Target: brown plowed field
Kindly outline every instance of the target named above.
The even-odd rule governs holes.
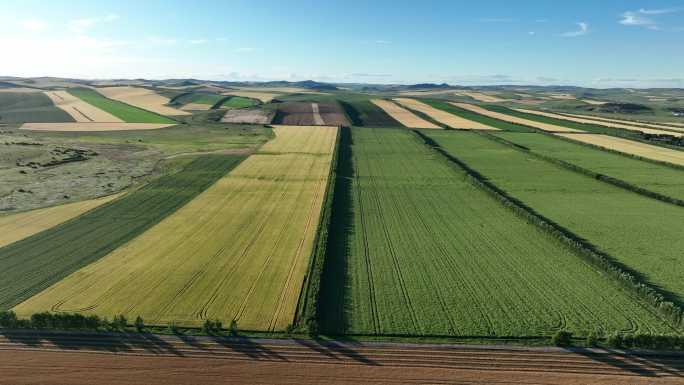
[[[274,119],[273,124],[290,125],[305,125],[309,126],[313,125],[317,125],[313,110],[312,103],[308,102],[286,102],[278,105],[278,110]]]
[[[512,348],[454,345],[449,346],[412,344],[319,342],[310,340],[272,340],[142,335],[127,337],[112,335],[56,334],[14,334],[0,338],[0,384],[191,384],[223,383],[240,384],[273,383],[286,384],[435,383],[463,384],[470,383],[564,384],[681,384],[684,377],[684,357],[680,354],[666,354],[644,353],[637,356],[589,349],[573,352],[552,348]]]
[[[319,113],[325,125],[336,126],[349,126],[350,124],[347,119],[339,103],[332,101],[318,102]]]

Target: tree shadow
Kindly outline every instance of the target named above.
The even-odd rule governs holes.
[[[641,376],[655,377],[664,375],[679,377],[684,377],[684,357],[681,353],[665,352],[653,352],[627,351],[608,349],[571,348],[569,351],[598,362]]]
[[[211,340],[224,347],[231,350],[244,355],[252,359],[261,360],[270,360],[287,361],[287,358],[275,351],[257,342],[256,340],[245,337],[231,337],[211,336]]]

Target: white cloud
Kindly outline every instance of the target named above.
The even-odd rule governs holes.
[[[374,43],[379,44],[391,44],[392,42],[388,40],[377,39],[379,40],[375,40]]]
[[[193,45],[199,45],[208,43],[208,40],[206,39],[192,39],[188,41],[188,42]]]
[[[148,43],[154,45],[171,46],[177,44],[178,40],[174,38],[165,37],[157,36],[147,36],[145,40]]]
[[[25,29],[30,31],[37,32],[43,31],[47,29],[48,25],[45,21],[38,19],[27,19],[18,22],[19,26],[20,26]]]
[[[657,9],[643,9],[643,8],[636,11],[627,11],[622,14],[619,23],[626,26],[633,26],[656,30],[660,29],[657,21],[650,16],[656,15],[660,15],[674,13],[682,10],[677,8]]]
[[[579,22],[575,24],[577,24],[579,28],[578,30],[566,32],[561,34],[561,36],[566,37],[576,37],[585,35],[589,33],[589,27],[588,23],[584,22]]]
[[[528,35],[532,36],[536,35],[536,32],[532,31],[530,31],[529,30]]]
[[[68,25],[70,31],[80,34],[85,33],[89,29],[98,24],[107,23],[115,21],[119,19],[119,16],[115,14],[109,14],[103,17],[96,17],[76,19],[70,21]]]

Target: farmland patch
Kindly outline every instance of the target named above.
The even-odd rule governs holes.
[[[475,121],[468,120],[456,115],[451,114],[443,110],[435,108],[418,100],[406,98],[398,98],[393,99],[406,107],[418,111],[443,124],[451,128],[466,129],[496,130],[497,129]]]
[[[57,107],[65,111],[77,122],[123,122],[122,120],[100,109],[89,104],[65,91],[46,91],[45,93]]]
[[[380,108],[394,119],[406,127],[411,128],[425,128],[438,129],[440,127],[419,117],[410,111],[402,107],[391,101],[380,99],[372,99],[371,102]]]
[[[174,116],[175,115],[188,115],[188,112],[180,110],[167,106],[170,101],[170,99],[163,96],[150,89],[128,86],[120,87],[108,87],[96,88],[98,92],[110,99],[116,100],[136,107],[162,115]]]
[[[74,120],[68,113],[57,107],[53,103],[50,98],[41,92],[4,92],[0,94],[0,123],[44,122],[73,122]]]
[[[111,114],[128,123],[146,123],[169,124],[176,124],[174,120],[165,117],[134,106],[112,99],[107,98],[94,90],[80,88],[78,89],[70,89],[68,92],[86,102]]]
[[[362,100],[344,100],[339,102],[351,121],[352,125],[358,126],[381,127],[400,127],[402,125],[383,110],[369,100],[366,99]]]
[[[229,109],[222,118],[221,122],[227,123],[248,124],[270,124],[273,119],[275,112],[256,108],[242,108],[240,109]]]
[[[559,125],[546,123],[520,117],[490,110],[473,104],[452,102],[454,106],[485,116],[515,124],[531,127],[552,132],[582,132],[579,130]]]

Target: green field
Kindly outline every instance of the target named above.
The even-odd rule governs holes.
[[[489,117],[470,111],[458,107],[443,101],[431,100],[421,100],[424,102],[434,107],[469,120],[475,121],[486,125],[492,127],[507,131],[526,132],[534,132],[534,129],[527,127]]]
[[[179,95],[172,100],[172,104],[177,105],[184,105],[192,103],[197,104],[203,104],[212,106],[222,100],[226,98],[226,96],[211,93],[201,92],[192,92],[188,93],[184,93]]]
[[[509,133],[497,133],[493,134],[513,143],[527,148],[536,153],[549,157],[561,160],[591,171],[624,181],[635,186],[677,199],[684,200],[684,170],[657,164],[587,146],[547,135],[534,133],[527,134]]]
[[[402,127],[402,125],[381,109],[367,99],[350,99],[346,100],[341,100],[340,103],[354,126],[382,127]]]
[[[54,105],[50,98],[41,92],[30,92],[14,93],[4,92],[0,94],[0,123],[46,122],[74,122],[74,119],[66,112]]]
[[[83,88],[69,89],[68,92],[84,101],[109,113],[128,123],[158,123],[163,124],[167,123],[171,124],[177,122],[171,119],[158,114],[111,99],[105,97],[96,91]]]
[[[258,104],[256,100],[248,98],[236,96],[231,97],[220,105],[220,108],[245,108],[254,106]]]
[[[684,298],[684,238],[680,236],[684,218],[684,208],[645,197],[584,175],[560,167],[474,133],[430,133],[429,136],[438,142],[441,146],[479,172],[500,188],[531,207],[542,215],[559,224],[642,275],[645,280],[667,292],[674,301],[680,303]]]
[[[400,129],[353,128],[342,137],[333,206],[332,222],[319,302],[322,330],[329,334],[465,336],[542,336],[564,328],[581,335],[591,330],[668,332],[672,330],[647,308],[557,240],[520,217],[469,181],[463,171],[429,148],[412,132]]]
[[[141,188],[72,220],[9,245],[0,249],[0,269],[2,276],[0,283],[0,310],[6,310],[18,304],[83,267],[99,259],[140,234],[178,209],[207,188],[239,163],[244,157],[228,155],[204,155],[188,163],[181,171],[161,177]]]

